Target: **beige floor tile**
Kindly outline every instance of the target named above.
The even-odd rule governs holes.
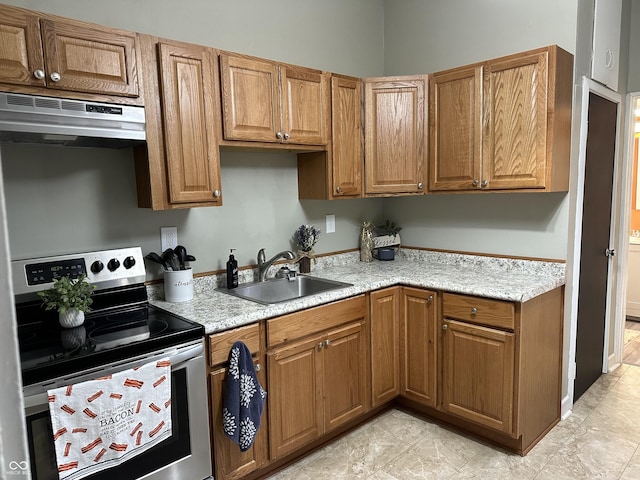
[[[640,447],[639,447],[630,461],[623,472],[622,477],[621,475],[620,480],[635,480],[640,479]]]

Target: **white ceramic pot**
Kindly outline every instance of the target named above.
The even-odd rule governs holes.
[[[59,311],[59,322],[62,327],[67,328],[74,328],[79,326],[84,323],[85,315],[84,311],[73,308],[68,309],[63,313]]]

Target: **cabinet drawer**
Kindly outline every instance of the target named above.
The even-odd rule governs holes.
[[[319,306],[273,319],[267,320],[267,343],[269,347],[317,333],[339,325],[364,318],[366,314],[366,302],[364,294],[350,299],[338,301],[334,303]]]
[[[246,344],[253,355],[260,351],[260,332],[259,323],[253,324],[212,335],[209,338],[209,365],[214,366],[227,362],[230,349],[236,341],[241,341]]]
[[[452,318],[489,326],[507,329],[514,330],[515,326],[515,308],[513,303],[504,301],[448,293],[444,293],[442,306],[443,308],[443,317],[448,318]]]

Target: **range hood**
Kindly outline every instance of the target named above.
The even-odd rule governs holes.
[[[75,100],[0,92],[0,142],[35,143],[57,144],[67,146],[75,146],[121,148],[144,142],[146,138],[144,107],[80,101]]]

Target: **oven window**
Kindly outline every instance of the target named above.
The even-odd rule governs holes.
[[[188,389],[186,371],[187,369],[183,368],[172,372],[172,436],[145,452],[120,465],[86,477],[87,480],[107,480],[133,478],[138,478],[191,454],[187,394]],[[48,410],[28,416],[26,420],[28,432],[32,480],[58,480],[58,476],[50,417]]]

